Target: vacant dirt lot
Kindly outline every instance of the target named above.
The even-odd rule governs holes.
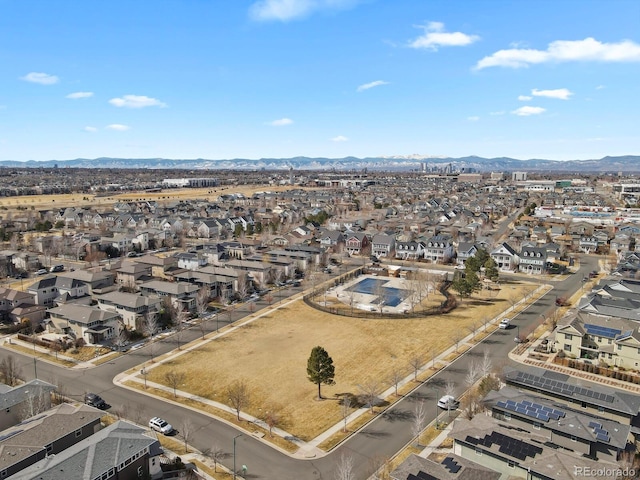
[[[165,373],[173,370],[185,372],[187,377],[182,390],[228,404],[225,390],[235,379],[245,379],[252,391],[253,404],[245,411],[259,417],[265,405],[279,405],[283,410],[285,422],[283,428],[305,440],[310,440],[342,418],[336,395],[344,393],[359,394],[359,385],[374,381],[379,383],[379,392],[392,385],[388,379],[396,368],[405,375],[411,374],[410,359],[417,355],[426,363],[431,359],[431,351],[441,352],[452,344],[452,337],[457,333],[466,334],[470,325],[474,323],[481,329],[481,319],[494,317],[534,288],[528,284],[504,285],[500,292],[484,292],[465,302],[464,306],[445,316],[406,320],[363,320],[326,314],[309,307],[301,301],[277,310],[228,336],[211,343],[170,363],[151,370],[149,380],[165,384]],[[321,387],[325,400],[316,401],[317,387],[306,379],[306,363],[312,348],[318,345],[323,346],[333,358],[336,372],[335,385]]]

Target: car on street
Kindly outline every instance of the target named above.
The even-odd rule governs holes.
[[[174,430],[171,424],[170,424],[165,420],[159,417],[153,417],[149,422],[149,427],[153,430],[161,433],[165,435],[171,434]]]
[[[450,395],[445,395],[439,399],[437,403],[437,406],[442,409],[449,410],[455,410],[459,407],[460,403],[454,396]]]
[[[45,275],[50,272],[46,269],[44,268],[36,271],[35,274],[38,276]]]
[[[59,264],[51,267],[49,271],[52,273],[61,272],[63,272],[65,267],[61,264]]]
[[[510,325],[511,320],[509,318],[505,318],[500,322],[499,327],[501,329],[507,329]]]
[[[103,410],[108,408],[108,406],[104,400],[98,395],[94,393],[86,393],[84,400],[85,404]]]

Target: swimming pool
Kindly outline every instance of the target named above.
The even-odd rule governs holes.
[[[360,294],[378,295],[371,303],[379,306],[381,303],[386,306],[397,307],[409,295],[407,290],[391,287],[383,286],[389,281],[384,279],[366,278],[346,289]]]

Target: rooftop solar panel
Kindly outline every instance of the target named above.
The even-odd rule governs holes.
[[[602,425],[598,422],[592,421],[590,422],[589,423],[589,427],[592,428],[602,428]]]
[[[451,470],[450,468],[451,473],[456,474],[461,469],[461,465],[455,464],[456,465],[452,465]]]
[[[597,434],[596,435],[596,439],[607,443],[609,442],[609,436],[601,433]]]
[[[609,403],[613,403],[615,399],[615,397],[610,395],[605,395],[604,401]]]

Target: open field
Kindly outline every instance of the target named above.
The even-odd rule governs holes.
[[[128,192],[120,194],[116,193],[103,196],[97,196],[93,194],[81,194],[33,195],[9,197],[0,197],[0,208],[5,208],[9,210],[29,209],[33,206],[35,210],[57,208],[91,206],[108,206],[118,202],[131,201],[151,201],[164,202],[180,200],[204,200],[215,201],[221,195],[225,194],[240,193],[247,196],[259,191],[267,191],[280,192],[293,189],[289,186],[254,185],[232,186],[224,186],[206,188],[174,189],[168,189],[157,192]]]
[[[499,292],[484,291],[465,301],[463,306],[446,315],[418,319],[366,320],[330,315],[314,309],[299,301],[276,310],[231,334],[155,368],[149,372],[148,379],[166,385],[165,374],[170,371],[182,371],[187,375],[182,390],[228,404],[226,389],[235,379],[244,379],[250,387],[253,401],[246,411],[258,418],[264,405],[279,405],[284,415],[284,429],[304,440],[309,440],[341,420],[339,394],[360,394],[359,385],[377,381],[380,393],[392,383],[387,380],[395,368],[407,376],[411,373],[410,360],[417,356],[426,364],[431,360],[431,352],[440,353],[452,344],[452,338],[457,334],[465,335],[472,324],[480,328],[482,318],[494,318],[533,289],[531,284],[505,284]],[[321,387],[325,400],[316,401],[317,387],[306,379],[306,363],[312,347],[322,345],[333,358],[336,370],[335,385]]]

